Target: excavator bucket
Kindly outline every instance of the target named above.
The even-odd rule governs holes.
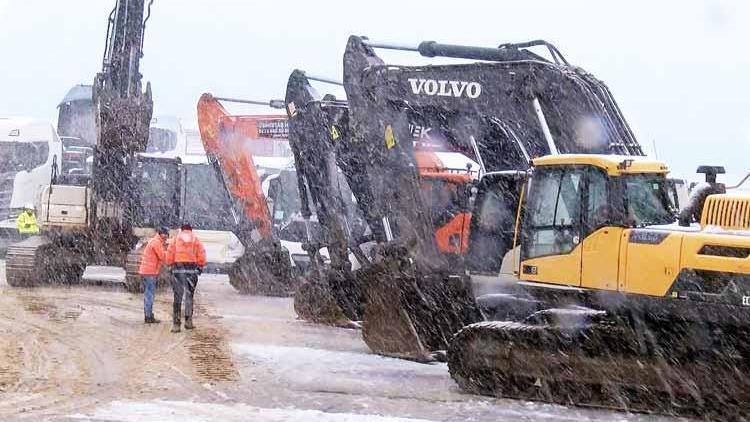
[[[244,254],[237,259],[228,272],[230,284],[241,294],[264,295],[286,297],[294,292],[296,280],[292,273],[289,254],[275,239],[267,239],[257,243],[247,245]]]
[[[306,321],[319,323],[342,327],[354,327],[361,318],[362,311],[361,294],[352,291],[352,287],[356,285],[357,280],[343,280],[334,272],[327,270],[325,274],[325,279],[310,277],[306,278],[299,286],[294,295],[294,308],[298,317]]]
[[[363,338],[369,348],[379,354],[419,361],[443,360],[445,351],[454,334],[468,323],[478,321],[480,317],[474,301],[468,278],[436,273],[418,275],[409,273],[408,267],[402,268],[392,260],[385,260],[383,265],[371,267],[362,277],[366,280],[364,317],[362,322]]]

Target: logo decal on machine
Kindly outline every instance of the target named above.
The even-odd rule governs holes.
[[[417,95],[439,96],[450,97],[466,97],[472,99],[478,98],[482,92],[482,85],[477,82],[442,80],[408,78],[412,92]]]
[[[630,243],[643,244],[657,245],[663,242],[668,236],[669,232],[665,231],[645,230],[634,230],[630,232],[629,241]]]

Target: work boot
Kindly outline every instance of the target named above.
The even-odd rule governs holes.
[[[145,317],[145,324],[156,324],[162,322],[159,320],[152,316],[148,317]]]
[[[194,327],[192,323],[192,318],[186,318],[185,321],[184,328],[187,330],[192,330]]]
[[[180,323],[173,323],[171,330],[172,333],[179,333],[181,330]]]

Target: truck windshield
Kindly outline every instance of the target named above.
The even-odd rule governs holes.
[[[41,142],[0,142],[0,173],[24,171],[30,171],[46,162],[49,154],[49,146],[46,140]]]
[[[672,223],[675,218],[675,214],[671,206],[666,178],[659,174],[634,174],[623,177],[625,193],[625,200],[627,224],[636,227],[641,227],[651,225]]]

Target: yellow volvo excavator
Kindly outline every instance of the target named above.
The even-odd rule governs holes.
[[[666,164],[639,157],[565,154],[534,159],[519,202],[514,238],[515,278],[493,280],[499,292],[476,299],[486,318],[494,320],[472,324],[459,331],[449,345],[448,359],[451,375],[464,390],[476,393],[568,403],[728,417],[747,416],[744,405],[750,398],[750,385],[745,376],[750,366],[750,196],[721,193],[724,186],[715,182],[715,175],[724,169],[704,167],[708,181],[682,214],[700,214],[700,222],[679,221],[670,206]],[[499,187],[488,173],[479,196],[490,197]],[[493,214],[479,201],[473,215],[480,222]]]

